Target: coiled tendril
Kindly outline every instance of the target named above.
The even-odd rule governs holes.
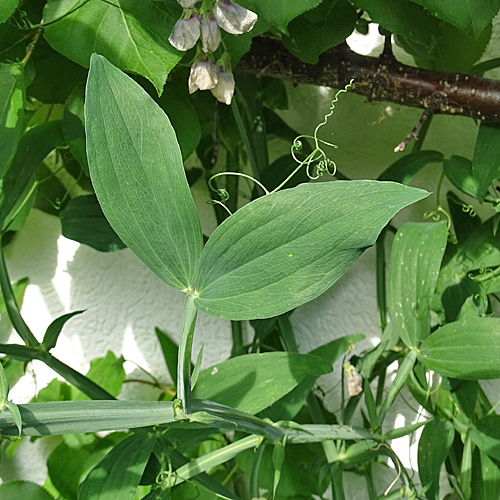
[[[261,188],[266,195],[273,193],[283,188],[296,173],[304,166],[306,167],[306,173],[310,180],[315,180],[325,174],[332,176],[336,175],[336,166],[335,162],[329,159],[326,154],[321,148],[321,145],[326,145],[336,149],[338,146],[318,138],[318,133],[321,128],[327,124],[329,117],[334,113],[335,105],[339,99],[340,94],[347,92],[352,85],[354,80],[352,78],[347,85],[336,93],[330,105],[329,111],[324,117],[323,121],[317,125],[312,136],[306,135],[301,135],[295,138],[291,147],[291,155],[298,165],[289,176],[274,189],[270,191],[259,181],[252,176],[238,172],[224,172],[218,173],[210,177],[208,184],[209,188],[220,197],[220,200],[211,199],[207,203],[220,205],[231,215],[233,214],[224,203],[229,199],[230,195],[226,189],[214,186],[213,182],[217,177],[231,175],[243,177],[250,180]],[[303,146],[302,139],[310,139],[314,141],[314,149],[303,161],[297,158],[296,153],[302,150]]]

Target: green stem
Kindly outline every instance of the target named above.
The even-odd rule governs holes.
[[[365,474],[365,478],[368,492],[369,500],[377,500],[378,496],[376,490],[373,478],[372,462],[369,462],[366,469]]]
[[[252,499],[259,497],[259,472],[263,455],[265,450],[266,444],[265,440],[257,449],[255,455],[251,473],[250,482],[250,495]]]
[[[281,333],[282,341],[286,351],[295,353],[299,353],[294,333],[293,328],[289,319],[288,316],[283,315],[278,317],[277,321]]]
[[[25,343],[27,345],[31,347],[38,347],[40,344],[27,325],[21,315],[10,281],[3,253],[3,249],[0,244],[0,284],[6,307],[8,314],[14,328]]]
[[[234,357],[243,354],[243,336],[242,321],[231,321],[232,340],[233,342],[231,353],[231,357]]]
[[[387,325],[387,306],[386,283],[386,272],[385,249],[385,237],[387,233],[387,229],[384,229],[377,240],[376,245],[376,286],[377,302],[380,319],[380,327],[383,333]]]
[[[178,357],[177,384],[177,396],[182,402],[183,406],[183,410],[188,416],[191,412],[191,366],[192,348],[197,314],[197,310],[194,304],[194,298],[188,294],[185,299],[183,309],[181,324],[181,334]]]

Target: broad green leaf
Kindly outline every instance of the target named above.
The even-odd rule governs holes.
[[[447,242],[447,225],[445,221],[435,223],[407,223],[396,234],[393,245],[387,283],[388,291],[388,304],[391,315],[394,330],[408,347],[414,347],[430,334],[430,316],[431,304]]]
[[[200,224],[187,182],[180,152],[174,131],[167,116],[140,86],[101,56],[93,55],[87,84],[85,109],[88,159],[92,181],[104,214],[122,241],[130,248],[161,278],[172,287],[182,290],[192,286],[197,262],[201,253],[203,242]]]
[[[83,482],[79,491],[78,500],[84,500],[126,500],[133,500],[135,493],[156,440],[156,436],[143,433],[137,433],[128,437],[115,446],[97,466],[91,471]]]
[[[69,96],[65,104],[62,126],[62,131],[64,138],[67,143],[70,150],[73,155],[78,161],[88,176],[89,174],[87,157],[86,152],[85,131],[84,122],[84,85],[77,87]]]
[[[89,370],[86,375],[91,380],[100,386],[113,396],[117,397],[122,388],[122,385],[126,376],[123,366],[125,360],[121,355],[118,359],[112,351],[108,351],[105,357],[95,359],[91,361]],[[72,397],[73,400],[81,400],[90,399],[90,398],[77,390],[74,390]]]
[[[306,184],[264,196],[246,205],[222,223],[215,231],[204,248],[196,273],[196,308],[208,314],[234,320],[264,318],[279,315],[317,297],[333,285],[366,248],[374,244],[379,233],[398,210],[425,197],[427,192],[398,184],[373,181],[336,181],[326,183]]]
[[[481,451],[487,454],[495,460],[500,460],[500,415],[493,414],[485,417],[475,422],[470,432],[471,438]]]
[[[106,400],[98,401],[61,401],[21,404],[17,405],[20,411],[23,423],[22,435],[30,436],[53,435],[106,431],[121,429],[127,429],[157,425],[174,422],[172,402],[153,402],[139,401],[135,402]],[[7,435],[18,435],[18,430],[12,416],[9,412],[2,412],[0,416],[0,433]]]
[[[483,201],[487,191],[492,182],[500,177],[500,125],[481,123],[476,141],[472,169],[473,174],[475,179],[478,184],[478,197],[479,201]]]
[[[488,24],[490,24],[500,9],[500,0],[411,0],[414,2],[421,5],[430,11],[434,15],[450,23],[468,33],[475,38],[479,37]]]
[[[426,498],[430,500],[438,500],[440,470],[448,454],[454,439],[455,431],[452,423],[447,420],[441,420],[437,418],[426,424],[418,443],[418,469],[423,488],[428,487],[426,494]]]
[[[23,129],[24,106],[25,92],[24,70],[22,64],[16,63],[11,64],[0,64],[0,178],[2,178],[9,166],[15,154]]]
[[[44,9],[45,37],[54,49],[83,66],[88,68],[91,55],[95,52],[102,54],[121,69],[144,76],[153,83],[160,95],[169,72],[181,59],[182,53],[173,48],[168,40],[175,22],[181,15],[181,7],[172,0],[168,1],[168,13],[152,0],[111,0],[104,2],[100,0],[91,0],[84,2],[80,0],[50,0]],[[59,21],[51,24],[55,19]]]
[[[9,19],[9,18],[13,13],[17,7],[19,3],[19,0],[2,0],[2,2],[0,5],[0,23],[3,23]]]
[[[34,78],[27,90],[29,95],[47,104],[64,103],[76,87],[84,84],[88,72],[85,68],[69,59],[60,53],[54,50],[42,36],[36,46],[36,51],[33,52],[32,58],[34,70]]]
[[[441,163],[444,157],[442,153],[430,150],[423,150],[403,156],[397,160],[378,177],[378,180],[385,181],[395,181],[407,185],[420,170],[430,164],[437,163]]]
[[[342,43],[352,33],[358,19],[356,9],[346,0],[324,0],[321,4],[313,10],[291,21],[288,27],[289,36],[283,36],[283,42],[289,51],[303,61],[310,64],[316,64],[321,53]],[[317,10],[319,19],[315,16],[311,18]]]
[[[50,152],[57,147],[61,146],[64,142],[61,132],[61,121],[51,121],[47,123],[43,123],[32,128],[24,135],[20,141],[17,152],[13,159],[9,169],[0,183],[0,229],[5,229],[13,216],[13,211],[22,201],[23,197],[30,196],[26,191],[29,186],[37,167]]]
[[[447,377],[470,380],[500,378],[500,319],[483,317],[484,318],[470,318],[444,325],[426,339],[418,348],[418,359],[425,366]]]
[[[91,434],[79,434],[67,436],[54,450],[47,459],[47,467],[52,483],[66,500],[77,500],[77,494],[79,485],[82,480],[105,456],[116,442],[124,435],[120,433],[115,433],[101,439]]]
[[[170,119],[176,135],[182,155],[183,160],[186,160],[195,150],[201,138],[201,130],[196,110],[187,97],[187,96],[178,91],[173,87],[166,85],[163,93],[157,102]]]
[[[404,36],[430,49],[438,42],[442,27],[442,22],[435,17],[427,10],[409,0],[386,0],[382,2],[378,0],[350,0],[355,6],[366,11],[372,20],[378,23],[384,28],[392,33]]]
[[[443,170],[446,176],[454,186],[461,190],[464,193],[472,197],[477,198],[479,189],[478,183],[473,175],[472,162],[466,158],[458,156],[452,156],[451,158],[447,159],[443,162]]]
[[[398,41],[408,53],[413,55],[418,66],[425,68],[448,72],[469,72],[476,61],[481,58],[490,40],[492,32],[492,27],[490,23],[477,39],[469,35],[463,31],[449,24],[444,23],[442,32],[436,45],[429,51],[425,50],[422,45],[414,44],[407,40],[401,44],[402,39],[398,37]]]
[[[67,206],[61,211],[60,215],[62,234],[65,237],[87,245],[101,252],[112,252],[125,248],[125,245],[110,225],[104,215],[95,195],[85,195],[71,199]]]
[[[8,401],[4,404],[6,408],[10,413],[18,430],[18,436],[21,436],[22,428],[22,418],[20,412],[20,411],[17,405],[10,401]]]
[[[12,500],[16,499],[31,500],[54,500],[53,496],[49,494],[46,490],[37,484],[25,481],[16,480],[4,483],[0,485],[0,500]]]
[[[65,314],[57,318],[50,324],[45,333],[43,339],[43,343],[48,351],[54,347],[55,347],[58,338],[66,322],[74,316],[80,314],[85,311],[83,310]]]
[[[459,317],[462,308],[467,299],[481,296],[481,284],[477,281],[466,276],[460,281],[460,283],[450,286],[442,293],[441,298],[445,314],[446,320],[448,322],[456,321]]]
[[[283,33],[287,34],[287,26],[290,21],[305,12],[319,5],[322,0],[295,0],[291,2],[287,0],[240,0],[237,3],[253,11],[263,18],[269,23],[277,28]]]
[[[350,334],[327,343],[316,348],[308,353],[308,354],[320,357],[328,361],[333,364],[348,350],[351,345],[359,342],[365,338],[365,334],[357,333],[355,334]]]
[[[500,498],[500,469],[492,459],[485,453],[477,449],[476,448],[472,465],[472,497],[476,500],[488,500],[496,498]]]
[[[471,211],[471,207],[460,198],[457,195],[454,191],[449,191],[446,196],[448,205],[448,209],[452,219],[454,232],[458,241],[458,246],[461,246],[476,229],[478,225],[481,225],[481,218],[473,211]]]
[[[318,357],[293,353],[276,352],[270,353],[242,355],[215,365],[201,372],[193,393],[193,397],[208,399],[237,409],[244,412],[252,414],[258,413],[288,393],[302,381],[306,375],[318,376],[329,372],[333,369],[330,363]]]

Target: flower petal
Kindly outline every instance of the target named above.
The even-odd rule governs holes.
[[[188,84],[189,86],[189,93],[193,93],[197,90],[206,90],[214,88],[218,81],[218,75],[217,68],[213,62],[209,59],[203,59],[195,62],[191,68]]]
[[[200,36],[200,21],[198,17],[193,15],[188,19],[181,19],[176,22],[168,41],[177,49],[185,52],[195,46]]]
[[[227,72],[219,69],[218,76],[218,81],[215,87],[211,89],[212,93],[217,100],[226,104],[230,105],[234,93],[235,85],[234,77],[232,72]]]
[[[202,18],[200,21],[200,29],[201,33],[202,47],[204,52],[214,52],[218,47],[220,43],[221,39],[221,34],[216,19],[211,15],[207,18]]]
[[[257,14],[228,0],[219,0],[213,10],[213,14],[217,21],[220,27],[229,33],[237,35],[251,30],[258,18]]]

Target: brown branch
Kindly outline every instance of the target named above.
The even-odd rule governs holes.
[[[339,88],[345,86],[350,80],[354,79],[352,91],[373,100],[397,103],[402,105],[426,109],[431,107],[434,113],[457,115],[479,119],[485,122],[500,122],[500,81],[488,79],[472,75],[447,73],[421,69],[399,63],[393,56],[372,57],[360,55],[352,51],[344,44],[320,55],[318,63],[314,65],[304,63],[289,53],[278,39],[258,37],[253,40],[252,49],[242,59],[237,67],[238,71],[253,73],[259,75],[276,77],[288,80],[296,84],[310,84]]]

